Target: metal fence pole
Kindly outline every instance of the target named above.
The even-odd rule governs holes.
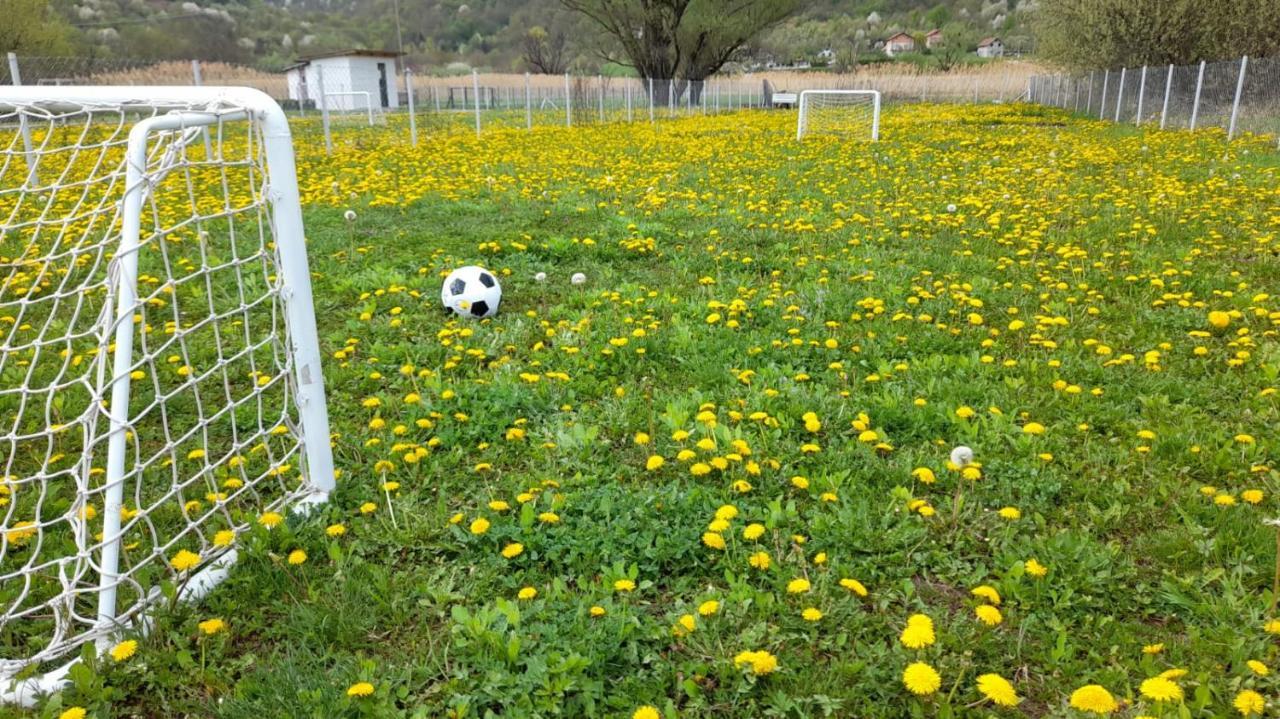
[[[651,124],[655,121],[654,103],[654,92],[653,79],[651,76],[648,80],[649,117]]]
[[[564,76],[565,86],[565,107],[566,127],[572,127],[572,122],[570,76],[567,71]]]
[[[432,96],[436,113],[440,113],[441,109],[440,99],[437,87],[432,83],[431,88]]]
[[[321,112],[322,124],[323,132],[325,140],[326,154],[332,156],[332,140],[330,130],[330,121],[326,94],[325,89],[323,67],[316,64],[317,80],[317,84],[319,87],[319,100]]]
[[[1196,129],[1202,87],[1206,64],[1206,62],[1202,60],[1199,67],[1195,93],[1189,129],[1193,131]]]
[[[597,78],[599,89],[599,101],[598,110],[600,123],[603,123],[605,119],[604,108],[604,96],[605,88],[602,73]]]
[[[669,113],[671,117],[675,117],[677,108],[677,104],[675,96],[675,87],[674,78],[669,78],[668,103]]]
[[[193,81],[193,85],[198,86],[203,86],[201,68],[199,60],[192,59],[191,64]],[[208,127],[205,127],[200,130],[202,136],[206,152],[206,159],[211,160],[213,159],[212,145]]]
[[[1160,129],[1165,129],[1165,119],[1169,114],[1169,89],[1174,83],[1174,64],[1169,63],[1169,72],[1165,72],[1165,101],[1160,104]]]
[[[1143,105],[1147,72],[1147,67],[1145,64],[1142,68],[1137,106],[1137,112],[1135,121],[1135,125],[1139,126],[1141,125]]]
[[[1248,60],[1248,55],[1243,55],[1241,61],[1233,104],[1229,122],[1228,137],[1229,140],[1233,139],[1236,131],[1238,115],[1238,111],[1242,95]]]
[[[626,97],[627,119],[628,123],[633,121],[633,110],[632,95],[633,83],[628,80],[625,85],[626,89]]]
[[[412,72],[410,68],[405,67],[404,72],[409,120],[411,145],[416,147],[418,143],[418,136],[416,122],[415,101],[414,97],[415,93],[412,80]]]
[[[525,98],[526,120],[527,129],[532,129],[531,95],[531,76],[529,72],[525,72]]]
[[[480,90],[478,78],[478,71],[473,68],[473,102],[475,109],[475,129],[477,138],[481,135],[481,117],[480,94]]]
[[[26,188],[34,188],[38,183],[37,165],[38,159],[34,152],[31,131],[24,114],[19,114],[20,133],[22,137],[28,169]],[[16,54],[8,51],[7,56],[12,86],[22,86],[20,70]]]
[[[1105,103],[1107,95],[1107,90],[1109,79],[1109,70],[1104,70],[1104,80],[1101,92],[1099,116],[1099,119],[1105,119]]]
[[[1119,81],[1115,112],[1114,115],[1114,122],[1119,122],[1122,106],[1122,102],[1127,68],[1122,68]]]
[[[1093,86],[1095,81],[1094,78],[1096,71],[1091,71],[1090,74],[1085,113],[1090,115],[1092,102]]]

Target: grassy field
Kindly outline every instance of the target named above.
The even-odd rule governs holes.
[[[151,634],[76,669],[74,685],[35,710],[48,718],[82,706],[90,716],[737,717],[1080,716],[1219,717],[1273,713],[1280,700],[1280,623],[1275,612],[1277,447],[1280,299],[1280,164],[1267,141],[1125,129],[1028,106],[919,106],[889,107],[879,144],[819,137],[795,143],[793,113],[747,113],[642,124],[471,133],[438,128],[416,150],[353,131],[330,159],[303,127],[297,146],[340,486],[332,501],[314,517],[248,532],[233,576],[202,604],[165,610]],[[479,324],[446,316],[437,301],[441,276],[460,264],[483,264],[503,278],[502,313]],[[954,446],[972,447],[974,464],[948,464]]]

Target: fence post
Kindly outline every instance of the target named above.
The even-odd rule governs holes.
[[[677,109],[677,101],[675,95],[675,87],[674,78],[669,79],[668,99],[669,117],[675,117]]]
[[[440,99],[437,87],[432,83],[431,88],[432,96],[436,113],[441,113],[441,108]]]
[[[653,79],[651,76],[648,80],[649,115],[651,125],[654,121],[654,98],[653,94],[654,92]]]
[[[192,59],[191,64],[193,81],[193,85],[198,86],[203,86],[201,68],[199,60]],[[206,159],[213,160],[212,146],[208,127],[205,127],[200,130],[202,136],[206,152]]]
[[[1099,119],[1105,119],[1105,104],[1109,79],[1109,70],[1104,70],[1104,80],[1101,92],[1099,116]]]
[[[416,147],[418,143],[418,136],[416,124],[415,99],[414,97],[415,93],[412,78],[412,72],[410,68],[405,67],[404,74],[405,80],[410,131],[411,145]]]
[[[1233,139],[1236,130],[1239,107],[1242,95],[1248,60],[1248,55],[1243,55],[1241,61],[1234,99],[1231,113],[1228,132],[1228,140]]]
[[[1143,65],[1140,80],[1139,95],[1137,105],[1137,113],[1135,121],[1136,127],[1141,125],[1143,105],[1147,72],[1147,66]]]
[[[480,138],[481,132],[481,119],[480,96],[480,89],[478,79],[478,71],[473,68],[473,102],[475,109],[475,126],[476,136]]]
[[[318,64],[316,67],[322,123],[323,132],[325,140],[326,154],[332,156],[332,140],[330,130],[330,122],[325,89],[323,67]]]
[[[628,80],[626,83],[626,97],[627,119],[628,123],[633,122],[632,84],[632,83]]]
[[[571,114],[571,99],[570,76],[567,71],[564,76],[565,92],[565,109],[566,127],[572,127]]]
[[[1160,124],[1160,129],[1165,129],[1170,92],[1174,68],[1173,64],[1169,64],[1167,69],[1166,84],[1162,106]]]
[[[534,129],[534,96],[532,96],[529,84],[530,80],[529,73],[525,73],[525,129]]]
[[[1091,114],[1092,94],[1093,86],[1095,81],[1094,77],[1097,71],[1091,71],[1090,73],[1085,114]]]
[[[604,97],[605,87],[602,74],[598,74],[597,80],[599,88],[599,105],[598,107],[599,119],[602,124],[605,121],[604,106]]]
[[[28,169],[26,188],[34,188],[38,183],[37,165],[38,157],[34,152],[30,129],[25,115],[20,114],[19,118],[20,132],[22,136]],[[16,53],[8,51],[7,56],[11,79],[11,85],[16,86],[21,86],[22,82]]]
[[[1127,69],[1122,67],[1119,81],[1116,105],[1113,122],[1119,122],[1122,105],[1122,101],[1124,89],[1125,80]]]
[[[1206,64],[1206,62],[1202,60],[1199,67],[1195,94],[1193,102],[1193,106],[1189,129],[1194,131],[1196,127],[1202,87]]]

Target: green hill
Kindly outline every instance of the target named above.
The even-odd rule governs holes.
[[[399,34],[396,21],[396,0],[52,0],[54,12],[68,24],[67,40],[58,53],[99,58],[166,59],[195,57],[277,69],[301,54],[350,47],[393,49],[402,47],[416,65],[441,68],[455,62],[498,71],[524,69],[520,42],[529,28],[540,26],[567,33],[576,69],[593,72],[600,69],[599,35],[588,21],[564,11],[557,0],[448,0],[399,2]],[[992,34],[1018,37],[1029,0],[983,0],[815,0],[794,17],[764,34],[748,51],[750,60],[784,62],[816,57],[825,49],[855,48],[859,52],[872,50],[875,41],[899,29],[921,33],[936,27],[953,27],[970,37]]]

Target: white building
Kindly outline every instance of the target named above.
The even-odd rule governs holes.
[[[977,47],[976,54],[980,57],[986,58],[1001,57],[1004,53],[1004,47],[1002,41],[997,38],[991,37],[982,39]]]
[[[286,70],[289,100],[306,101],[310,106],[319,107],[323,96],[328,109],[335,111],[363,111],[371,106],[374,111],[398,108],[398,93],[396,60],[398,53],[385,51],[363,50],[345,50],[301,58]]]

